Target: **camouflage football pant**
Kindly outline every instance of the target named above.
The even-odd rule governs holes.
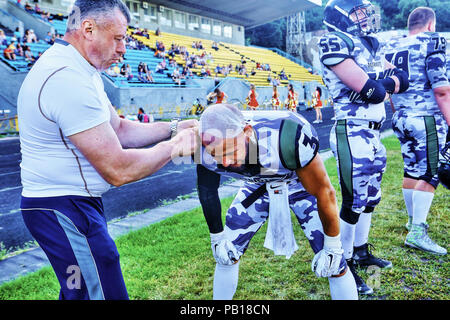
[[[246,251],[252,238],[268,218],[269,214],[269,197],[267,191],[248,207],[244,207],[243,202],[256,190],[263,184],[246,182],[243,187],[241,187],[227,212],[225,230],[226,236],[234,245],[241,255]],[[324,236],[323,227],[318,214],[317,207],[316,198],[305,191],[301,183],[293,182],[288,185],[289,191],[289,206],[294,213],[314,253],[319,252],[323,247]],[[341,273],[346,267],[346,260],[342,257],[340,268]]]
[[[338,120],[332,128],[330,135],[330,146],[336,159],[342,196],[342,206],[359,215],[366,210],[372,211],[381,199],[381,186],[382,176],[385,171],[386,165],[386,150],[380,139],[380,130],[381,124],[362,120],[352,120]]]
[[[439,163],[440,151],[444,147],[446,139],[447,126],[444,120],[441,116],[407,116],[403,111],[399,111],[394,114],[392,124],[393,129],[401,144],[401,150],[404,163],[404,177],[420,180],[424,180],[436,188],[439,183],[437,172]]]

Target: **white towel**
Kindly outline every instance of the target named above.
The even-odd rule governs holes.
[[[288,196],[288,187],[286,182],[268,182],[266,185],[269,196],[269,210],[268,225],[265,240],[264,247],[274,251],[274,255],[285,255],[288,260],[298,248],[293,231]]]

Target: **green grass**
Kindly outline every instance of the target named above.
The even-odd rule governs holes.
[[[116,242],[121,258],[121,265],[128,291],[131,299],[211,299],[213,278],[215,263],[211,253],[208,230],[201,209],[197,208],[180,214],[153,225],[118,238]],[[383,141],[388,151],[388,163],[382,186],[382,199],[373,216],[373,223],[369,239],[376,247],[375,255],[392,260],[394,267],[389,270],[378,270],[373,273],[361,270],[362,277],[375,287],[375,295],[370,299],[431,299],[448,300],[450,296],[449,287],[450,272],[448,256],[440,257],[404,247],[403,243],[406,233],[404,226],[407,219],[401,192],[402,174],[402,162],[399,145],[397,138],[389,137]],[[296,239],[299,243],[299,249],[289,260],[275,255],[263,247],[266,225],[253,238],[248,251],[241,259],[239,285],[234,299],[329,299],[328,279],[319,279],[311,272],[310,265],[313,255],[305,238],[296,221],[293,219]],[[57,299],[59,290],[58,282],[51,268],[47,267],[38,272],[25,276],[0,286],[0,299]],[[428,220],[431,238],[448,249],[448,236],[447,227],[450,216],[449,201],[449,192],[440,186],[437,191]],[[333,184],[339,194],[339,189],[335,162],[333,158],[326,161],[326,166]],[[223,215],[233,198],[222,199]]]

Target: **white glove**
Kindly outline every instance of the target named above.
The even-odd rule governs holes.
[[[212,233],[210,234],[211,240],[211,246],[214,258],[215,258],[216,262],[222,265],[231,265],[237,262],[239,258],[240,254],[239,253],[231,241],[225,238],[223,230],[222,232],[214,234]]]
[[[330,237],[324,234],[324,244],[323,249],[316,254],[313,259],[312,264],[312,270],[316,275],[318,277],[328,277],[339,274],[339,268],[344,250],[343,251],[340,239],[340,235],[334,237]]]

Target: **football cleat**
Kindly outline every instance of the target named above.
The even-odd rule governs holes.
[[[373,294],[373,289],[365,283],[363,279],[359,276],[356,270],[356,266],[354,260],[352,259],[347,259],[346,261],[349,268],[355,280],[355,281],[357,288],[359,294],[365,295],[369,295]]]
[[[374,265],[380,268],[392,268],[392,264],[390,261],[375,257],[371,252],[369,249],[369,246],[372,250],[375,247],[371,244],[367,243],[363,245],[358,247],[354,247],[353,259],[355,263],[361,267],[367,267],[373,265]]]
[[[428,235],[427,230],[429,226],[424,223],[419,224],[412,224],[411,230],[407,235],[405,241],[405,245],[414,248],[438,255],[447,255],[447,250],[434,242]]]

